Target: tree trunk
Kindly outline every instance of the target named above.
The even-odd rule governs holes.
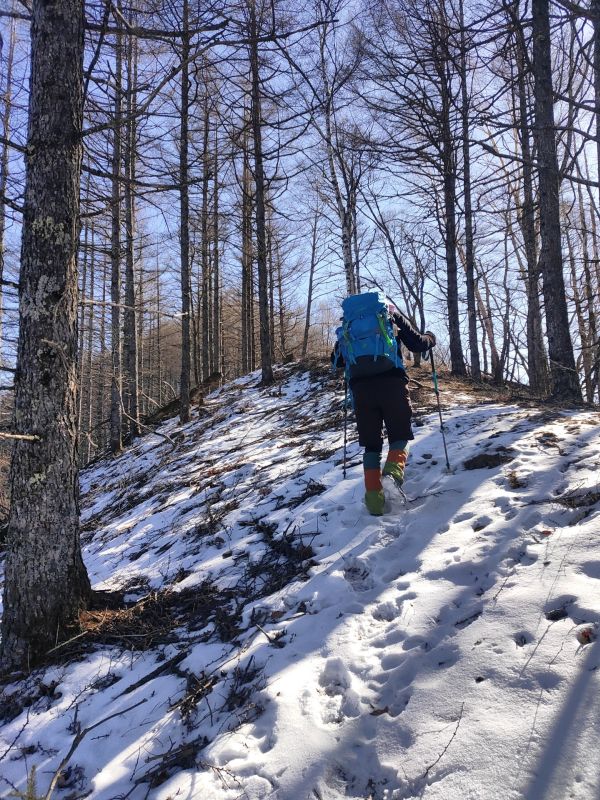
[[[567,225],[565,231],[565,235],[571,279],[575,312],[582,349],[578,365],[583,372],[583,383],[587,401],[591,402],[589,398],[593,395],[591,355],[588,326],[578,282],[578,272],[576,258],[575,245],[572,240],[573,234]]]
[[[84,398],[85,404],[80,403],[79,427],[80,435],[84,436],[82,448],[82,465],[87,464],[90,459],[90,433],[92,425],[93,390],[93,346],[94,324],[95,274],[95,227],[92,221],[90,227],[89,289],[88,322],[87,330],[83,329],[87,336],[86,351],[82,348],[82,359],[85,354],[85,361],[81,363],[80,396]],[[84,304],[82,310],[86,309]]]
[[[4,363],[3,349],[4,329],[4,292],[3,283],[5,272],[4,256],[5,250],[5,227],[6,221],[4,200],[8,182],[9,162],[9,149],[8,142],[10,134],[12,103],[12,78],[16,38],[16,21],[11,19],[6,67],[6,83],[3,96],[3,102],[4,110],[2,122],[2,135],[4,140],[1,146],[0,155],[0,366]]]
[[[111,394],[110,427],[110,449],[113,454],[119,452],[122,447],[122,364],[121,341],[121,195],[120,187],[122,138],[122,36],[117,32],[115,48],[115,90],[112,165],[111,224]]]
[[[456,171],[454,145],[450,124],[451,102],[449,79],[447,73],[448,56],[445,52],[447,44],[442,38],[447,35],[445,26],[441,33],[437,66],[441,96],[440,127],[443,168],[444,222],[444,233],[447,279],[447,301],[451,366],[452,374],[463,376],[466,372],[461,339],[458,294],[458,277],[456,247]]]
[[[267,222],[267,252],[268,256],[267,260],[268,268],[269,309],[270,332],[271,350],[271,358],[275,359],[275,304],[274,300],[275,284],[273,253],[273,237],[271,225]]]
[[[208,76],[205,72],[205,88],[203,114],[202,165],[201,238],[202,299],[201,313],[202,367],[202,379],[207,381],[211,373],[211,322],[212,318],[211,311],[212,300],[211,291],[211,267],[209,255],[209,201],[210,167],[209,149],[210,133],[210,117]]]
[[[179,181],[180,185],[180,247],[182,315],[181,319],[182,343],[180,386],[180,420],[182,424],[190,421],[191,343],[190,330],[191,294],[189,243],[189,176],[188,172],[189,144],[189,53],[190,49],[189,26],[189,7],[188,0],[183,0],[182,12],[183,16],[182,24],[183,28],[181,59],[181,101]]]
[[[535,117],[534,136],[537,143],[541,245],[540,262],[543,281],[543,287],[553,398],[562,401],[580,403],[583,399],[576,369],[570,332],[563,271],[559,202],[559,179],[555,135],[550,43],[549,6],[548,0],[532,0],[533,66],[535,85]]]
[[[123,335],[123,352],[125,383],[125,407],[126,413],[125,428],[131,436],[140,435],[138,398],[139,394],[137,323],[135,287],[135,225],[136,219],[134,182],[136,174],[137,124],[135,116],[137,103],[137,39],[130,37],[127,61],[127,114],[128,118],[126,147],[124,154],[124,170],[126,179],[124,196],[125,202],[125,225],[126,241],[125,274],[125,301]]]
[[[302,359],[306,358],[308,346],[308,340],[311,321],[312,297],[313,299],[315,271],[316,266],[317,244],[317,237],[319,213],[316,209],[312,227],[311,238],[311,253],[309,275],[308,293],[306,311],[305,324],[302,348]]]
[[[163,403],[163,381],[162,358],[162,351],[161,336],[162,332],[161,319],[161,299],[160,276],[159,268],[157,263],[155,280],[156,278],[156,350],[157,372],[157,388],[156,395],[158,402],[158,406],[161,407]]]
[[[82,154],[84,13],[82,0],[58,0],[50,5],[43,0],[32,0],[29,124],[26,167],[25,209],[22,233],[19,318],[20,323],[15,390],[15,429],[18,434],[38,436],[37,441],[15,441],[10,474],[11,497],[5,577],[0,664],[4,670],[27,668],[64,636],[67,627],[76,621],[79,610],[87,603],[91,588],[80,553],[77,446],[77,254],[79,234],[79,186]]]
[[[577,188],[583,255],[583,292],[585,296],[587,325],[585,343],[582,353],[585,375],[586,401],[593,404],[595,391],[594,382],[594,352],[598,337],[595,296],[590,265],[590,250],[586,210],[584,205],[582,188],[579,184]],[[590,209],[591,214],[594,215],[594,210]],[[582,345],[584,340],[582,337]]]
[[[219,232],[219,172],[218,149],[218,125],[216,121],[215,126],[213,172],[213,222],[212,226],[213,264],[213,294],[212,311],[213,315],[212,330],[212,341],[213,351],[212,358],[214,371],[221,374],[221,328],[220,321],[221,313],[220,290]]]
[[[85,301],[87,300],[87,286],[88,262],[90,253],[89,236],[89,225],[84,222],[83,241],[83,257],[81,261],[81,285],[80,296],[83,302],[80,303],[79,311],[78,332],[79,339],[77,353],[78,351],[78,385],[80,388],[78,400],[78,431],[82,430],[83,409],[84,395],[82,389],[84,381],[84,342],[86,311],[88,307]],[[84,454],[81,448],[80,453],[83,462]],[[87,181],[86,192],[89,190],[89,181]]]
[[[247,373],[254,368],[254,340],[253,307],[254,298],[253,283],[252,199],[251,177],[249,164],[248,143],[248,136],[244,130],[243,141],[242,205],[241,243],[242,255],[242,340],[241,344],[242,352],[242,373]]]
[[[282,265],[281,249],[277,240],[275,244],[277,278],[279,314],[279,334],[282,359],[285,359],[287,354],[287,348],[285,330],[285,316],[283,290]]]
[[[481,372],[478,348],[477,329],[477,319],[475,297],[475,267],[473,221],[471,194],[471,177],[469,135],[470,124],[469,113],[470,105],[467,88],[467,61],[466,50],[467,46],[464,25],[464,1],[460,0],[459,8],[461,36],[460,65],[462,139],[463,161],[463,182],[465,226],[465,262],[467,297],[467,307],[471,376],[476,381],[481,381]]]
[[[590,12],[593,22],[593,77],[596,138],[596,161],[598,173],[598,199],[600,204],[600,166],[600,130],[600,0],[590,0]]]
[[[325,51],[327,26],[323,25],[319,30],[320,48],[320,64],[324,95],[325,141],[329,174],[329,180],[333,191],[340,227],[343,260],[347,294],[352,295],[358,292],[352,253],[352,214],[348,204],[344,204],[335,166],[334,141],[332,121],[333,111],[333,93],[330,86],[325,59]]]
[[[102,283],[102,297],[99,338],[100,340],[100,355],[98,369],[98,374],[96,396],[96,414],[93,424],[97,426],[104,418],[105,393],[106,355],[107,351],[106,338],[107,277],[106,262],[104,260]],[[96,448],[104,448],[104,438],[103,434],[104,428],[103,426],[98,429]]]
[[[522,233],[527,263],[527,345],[529,386],[532,392],[541,396],[547,395],[549,382],[546,349],[544,344],[539,284],[540,280],[540,265],[538,261],[532,167],[532,156],[530,142],[529,107],[526,79],[526,44],[519,11],[519,0],[516,0],[512,20],[515,28],[518,105],[518,130],[522,155],[523,199],[519,221]]]
[[[250,52],[252,105],[251,109],[254,151],[254,171],[257,257],[259,316],[261,369],[263,386],[273,382],[272,358],[272,345],[269,326],[268,299],[268,280],[265,213],[265,181],[262,146],[262,130],[258,40],[258,31],[255,0],[250,0]]]

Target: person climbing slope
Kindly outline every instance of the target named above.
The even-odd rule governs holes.
[[[436,344],[436,338],[430,331],[420,334],[394,306],[388,306],[380,292],[369,292],[348,297],[342,303],[343,314],[342,325],[336,331],[337,339],[331,358],[334,369],[344,368],[352,395],[360,446],[364,447],[363,459],[365,490],[365,503],[370,513],[378,516],[383,514],[385,499],[382,483],[382,474],[392,478],[398,487],[402,487],[410,440],[414,438],[411,425],[412,409],[407,385],[409,381],[402,358],[401,343],[413,352],[426,352]],[[384,423],[390,448],[382,472],[381,463],[383,445],[382,430]]]

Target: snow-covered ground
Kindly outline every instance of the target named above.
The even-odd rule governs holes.
[[[34,766],[39,794],[44,797],[61,761],[64,769],[53,790],[56,799],[307,800],[427,798],[431,800],[593,798],[600,797],[600,647],[595,628],[600,617],[600,414],[588,410],[566,411],[477,402],[454,387],[443,392],[451,474],[446,471],[437,413],[421,414],[407,472],[406,501],[387,485],[387,515],[374,519],[364,509],[360,452],[351,426],[347,478],[342,480],[342,414],[340,390],[329,377],[288,367],[272,390],[258,389],[255,374],[211,394],[186,427],[171,420],[118,458],[102,462],[82,474],[84,556],[95,590],[124,590],[131,609],[89,616],[85,634],[55,652],[55,664],[5,688],[0,700],[0,798],[22,789]]]

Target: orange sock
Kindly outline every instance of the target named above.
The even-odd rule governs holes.
[[[403,468],[406,464],[408,453],[406,449],[391,449],[388,453],[386,461],[389,463],[393,463],[398,464]]]
[[[364,475],[365,487],[367,491],[378,491],[382,489],[381,474],[381,470],[378,468],[364,468]]]

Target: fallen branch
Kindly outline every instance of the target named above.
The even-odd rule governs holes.
[[[457,734],[462,719],[464,708],[464,701],[461,706],[460,714],[456,723],[456,726],[452,735],[440,754],[434,762],[427,767],[422,777],[422,780],[426,781],[431,770],[439,763],[446,753]],[[421,796],[423,796],[425,789],[424,785]]]
[[[64,769],[77,748],[86,735],[96,728],[114,718],[128,713],[148,701],[146,697],[135,704],[105,717],[92,725],[82,730],[80,729],[75,736],[68,752],[59,765],[58,769],[55,772],[47,792],[42,800],[51,800],[51,796]]]
[[[10,433],[0,432],[0,439],[18,440],[31,441],[41,441],[41,437],[36,435],[20,434],[16,434]],[[0,389],[3,388],[5,387],[0,387]]]

